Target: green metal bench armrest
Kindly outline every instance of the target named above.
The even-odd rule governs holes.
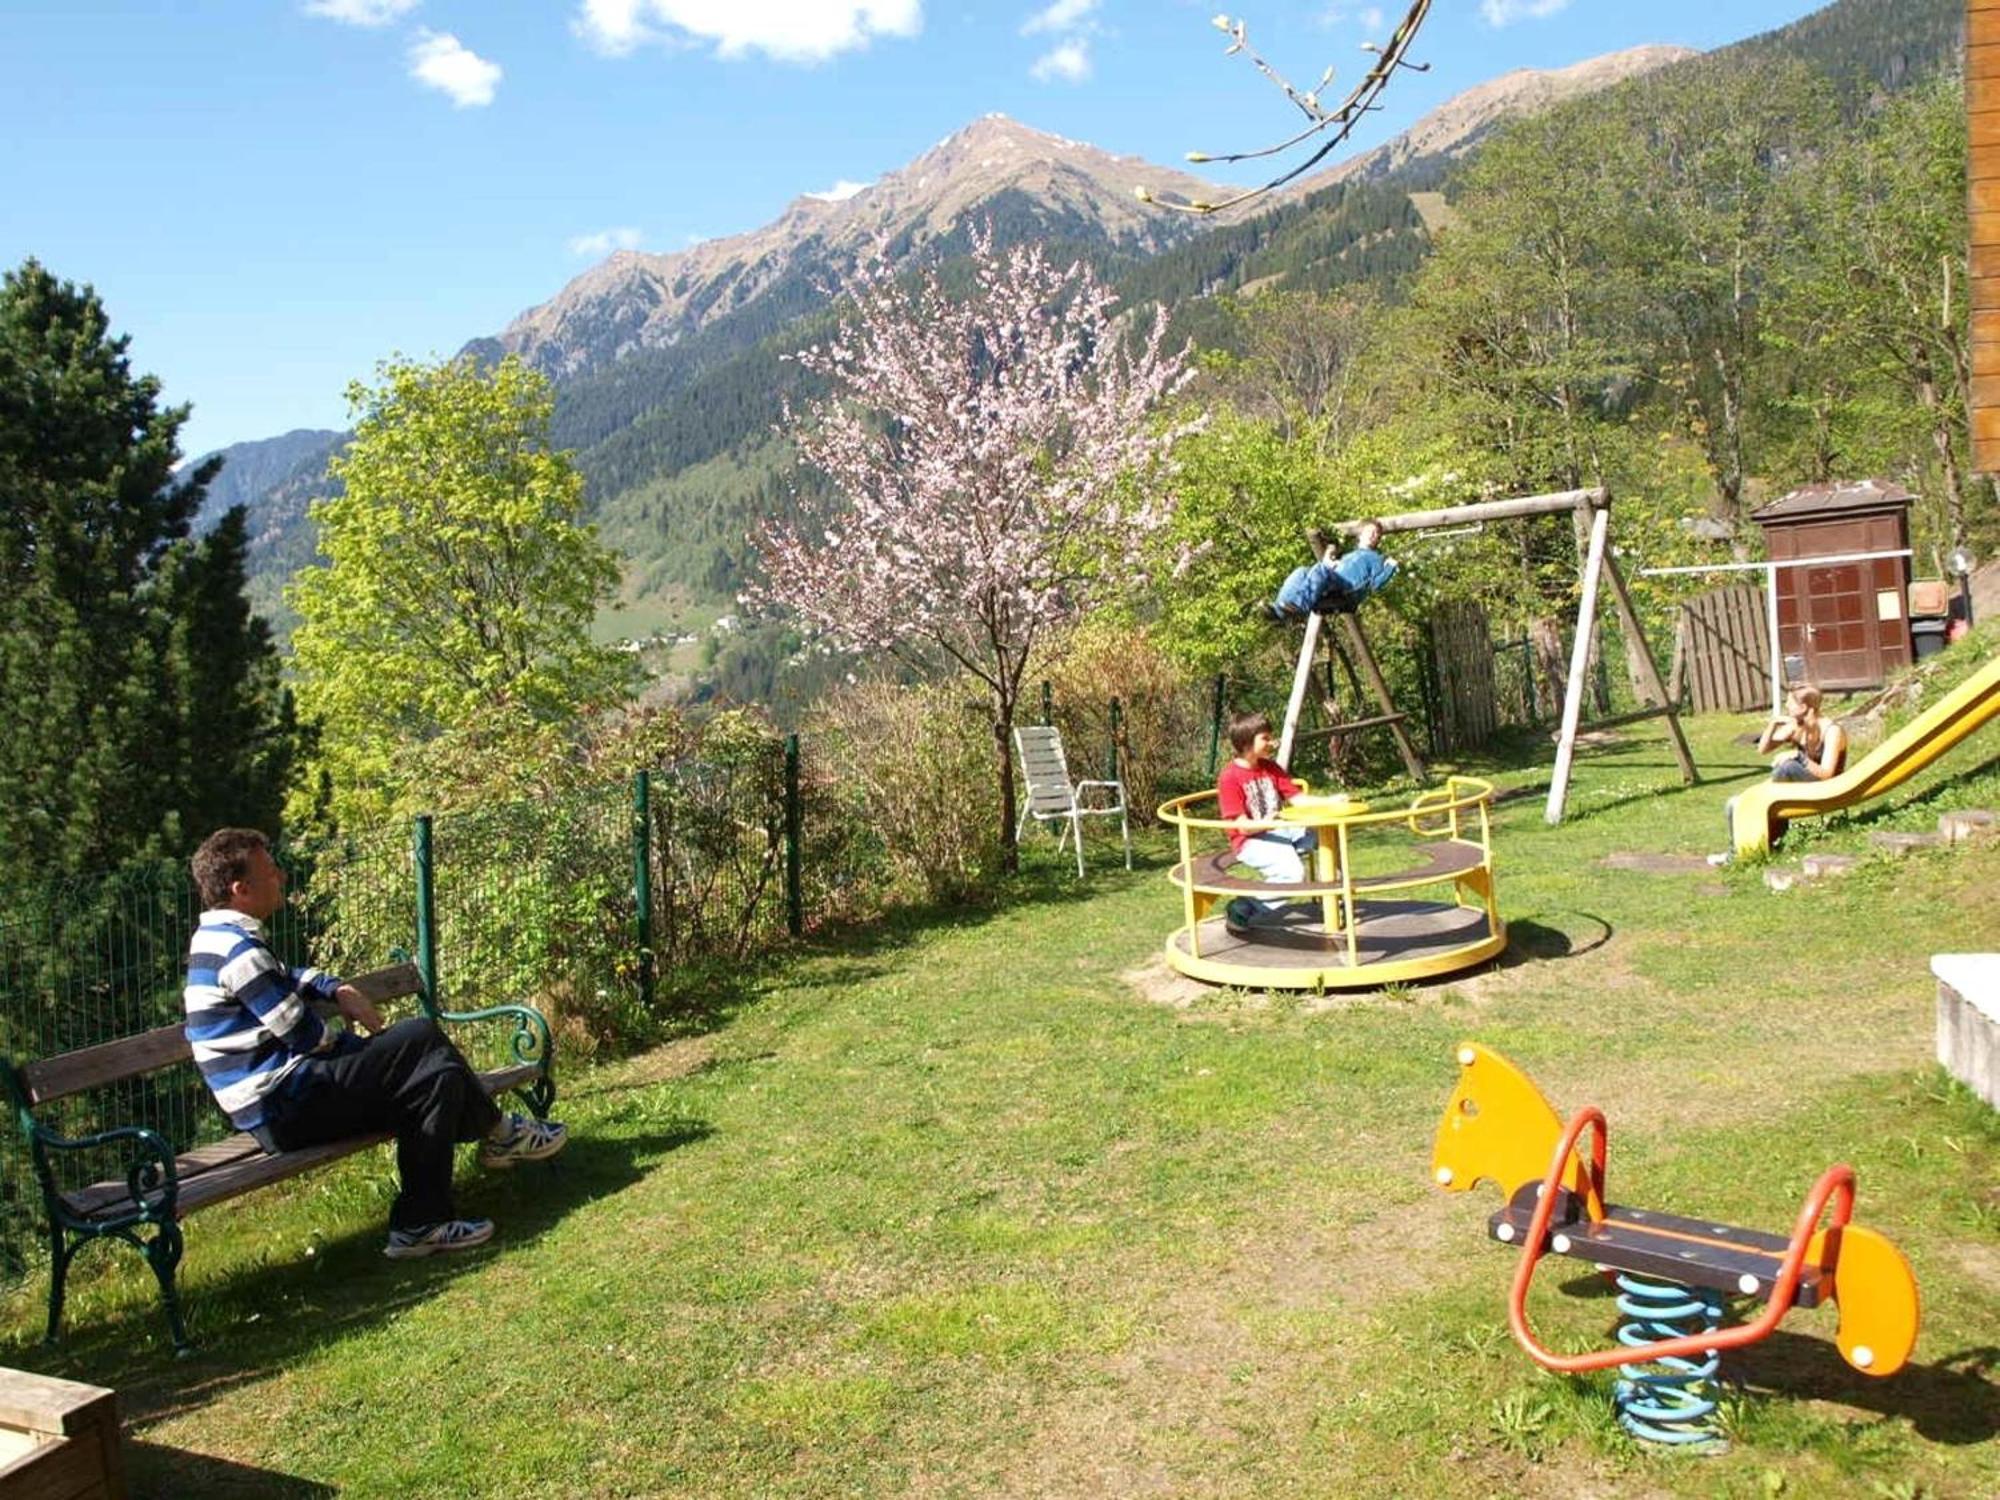
[[[554,1059],[553,1035],[547,1021],[538,1010],[524,1004],[507,1003],[470,1011],[449,1011],[425,1006],[433,1019],[440,1022],[463,1023],[512,1016],[516,1021],[509,1047],[515,1062],[538,1065],[546,1075],[552,1067]]]
[[[50,1215],[73,1227],[114,1228],[135,1223],[172,1221],[179,1185],[175,1154],[164,1138],[148,1127],[117,1126],[81,1138],[66,1138],[37,1121],[32,1124],[29,1143]],[[140,1146],[124,1173],[135,1209],[114,1219],[84,1219],[71,1212],[55,1185],[46,1152],[74,1152],[111,1147],[124,1140]]]
[[[532,1007],[516,1003],[509,1003],[467,1011],[446,1010],[437,1005],[427,984],[418,994],[419,1003],[427,1016],[438,1023],[461,1023],[510,1016],[515,1017],[516,1025],[509,1049],[515,1061],[539,1066],[545,1077],[551,1075],[554,1059],[553,1036],[546,1018]],[[391,948],[391,958],[398,962],[409,962],[410,956],[403,948]]]

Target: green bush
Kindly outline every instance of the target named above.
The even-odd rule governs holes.
[[[877,838],[894,887],[933,901],[956,899],[980,889],[1000,866],[998,797],[992,728],[983,687],[958,678],[912,686],[866,680],[837,692],[819,708],[811,730],[819,765],[849,791],[851,811]]]

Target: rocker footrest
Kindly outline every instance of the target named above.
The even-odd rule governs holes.
[[[1766,1300],[1790,1243],[1785,1236],[1625,1205],[1607,1204],[1604,1221],[1587,1220],[1577,1196],[1562,1188],[1550,1220],[1548,1249],[1555,1253],[1686,1285]],[[1521,1187],[1505,1208],[1489,1217],[1489,1233],[1497,1240],[1518,1247],[1531,1224],[1539,1183]],[[1793,1305],[1812,1308],[1822,1300],[1822,1271],[1809,1263],[1802,1268]]]

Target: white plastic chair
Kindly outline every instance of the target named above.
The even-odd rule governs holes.
[[[1125,790],[1120,780],[1071,780],[1059,732],[1052,726],[1015,726],[1015,747],[1023,768],[1025,787],[1022,812],[1015,833],[1017,842],[1030,819],[1066,823],[1058,843],[1058,854],[1069,837],[1074,834],[1079,879],[1084,875],[1081,822],[1084,817],[1118,815],[1121,823],[1126,870],[1133,868]],[[1090,806],[1084,804],[1095,799],[1086,795],[1094,789],[1110,789],[1115,806]]]

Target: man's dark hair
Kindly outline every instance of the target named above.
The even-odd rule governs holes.
[[[244,828],[224,828],[212,833],[200,846],[191,858],[191,871],[204,907],[212,910],[228,903],[234,883],[247,879],[251,857],[257,849],[269,850],[269,841],[261,831]]]
[[[1258,734],[1271,732],[1272,726],[1268,715],[1260,712],[1239,714],[1231,720],[1227,729],[1228,740],[1237,754],[1242,754],[1248,751]]]

